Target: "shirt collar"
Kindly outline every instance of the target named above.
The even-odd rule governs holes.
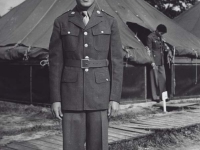
[[[95,7],[96,6],[94,2],[87,10],[84,10],[88,12],[89,17],[91,17]],[[80,8],[76,6],[77,11],[80,13],[82,13],[83,10],[80,10]]]

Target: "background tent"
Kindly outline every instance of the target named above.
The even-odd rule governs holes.
[[[168,27],[168,33],[164,36],[167,42],[173,46],[175,46],[178,51],[180,51],[176,53],[179,55],[197,56],[194,54],[194,50],[200,53],[200,41],[194,36],[180,27],[170,19],[153,7],[146,2],[142,0],[98,0],[99,7],[115,17],[117,20],[119,25],[122,42],[125,47],[131,47],[131,51],[134,51],[135,58],[137,63],[144,64],[149,61],[144,48],[143,44],[136,39],[135,36],[141,37],[144,32],[138,31],[135,25],[149,29],[154,30],[158,24],[163,23]],[[41,48],[44,54],[45,49],[48,49],[49,40],[51,35],[53,22],[56,17],[70,9],[72,9],[75,5],[75,0],[27,0],[17,7],[13,9],[7,14],[0,19],[0,46],[3,46],[4,48],[0,47],[1,60],[10,58],[4,56],[11,56],[6,54],[5,54],[13,48],[20,46],[26,46],[25,48],[29,53],[33,48],[37,48]],[[135,31],[135,34],[129,31],[131,30],[124,24],[128,24],[132,31]],[[8,47],[8,49],[4,49],[6,45],[11,45],[14,47]],[[131,28],[130,23],[135,23]],[[39,49],[36,52],[39,53]]]
[[[199,38],[200,38],[200,2],[197,3],[197,4],[188,10],[179,15],[178,17],[174,18],[175,23],[176,22],[185,29],[189,31],[195,35]]]
[[[75,0],[26,0],[20,5],[14,8],[0,19],[0,60],[8,60],[0,64],[0,69],[7,73],[0,73],[0,92],[0,96],[5,98],[9,96],[21,86],[25,86],[15,94],[30,92],[22,95],[29,97],[33,101],[42,102],[41,98],[44,94],[48,95],[48,67],[45,72],[38,64],[38,60],[48,59],[48,46],[55,18],[75,6]],[[134,64],[145,64],[150,63],[150,59],[147,54],[144,46],[146,42],[138,40],[138,37],[142,37],[143,33],[148,34],[150,30],[155,29],[158,24],[162,23],[166,25],[169,31],[165,36],[166,42],[175,47],[177,51],[176,54],[194,57],[194,49],[199,53],[200,42],[196,37],[180,27],[164,15],[144,1],[142,0],[98,0],[98,7],[108,13],[114,16],[117,20],[124,49],[128,49],[131,55],[132,55],[130,61]],[[139,97],[146,98],[146,70],[144,66],[143,67],[125,68],[125,73],[126,77],[124,80],[127,85],[126,88],[127,93],[138,93]],[[6,65],[10,65],[8,64],[17,65],[12,67],[14,71],[10,71]],[[30,61],[13,61],[14,60],[32,60]],[[23,75],[23,77],[20,76],[20,71]],[[31,62],[36,60],[36,64]],[[22,84],[22,80],[26,84]],[[127,69],[131,72],[126,72]],[[13,86],[14,83],[17,86]],[[49,99],[47,97],[43,99]]]
[[[0,60],[4,60],[0,64],[0,69],[4,71],[0,75],[0,99],[29,103],[49,103],[48,94],[48,67],[43,67],[39,66],[38,62],[44,59],[48,59],[48,46],[55,18],[67,11],[75,6],[75,0],[26,0],[20,5],[14,8],[0,19]],[[150,62],[150,57],[147,55],[146,50],[142,43],[136,38],[134,33],[129,29],[123,21],[108,4],[106,0],[102,4],[100,1],[99,7],[110,14],[114,15],[117,20],[124,49],[128,48],[134,55],[131,60],[134,64],[145,64]],[[134,79],[130,81],[124,81],[129,84],[123,91],[127,91],[132,94],[136,98],[141,98],[145,99],[144,95],[145,91],[145,66],[139,68],[131,66],[126,68],[125,70],[129,70],[127,74]],[[136,83],[142,81],[143,90],[141,90],[141,84]],[[135,75],[134,72],[136,72],[140,75]]]
[[[55,18],[62,14],[68,10],[73,8],[76,4],[74,0],[27,0],[17,7],[12,10],[7,14],[0,19],[0,47],[0,54],[0,58],[5,60],[12,59],[11,55],[10,50],[21,46],[20,50],[22,51],[26,49],[28,53],[29,57],[32,57],[29,54],[33,49],[39,53],[39,49],[35,50],[34,48],[40,48],[44,53],[44,49],[48,49],[49,42]],[[112,9],[107,2],[108,1],[103,1],[103,5],[98,6],[114,16],[115,16],[117,20],[119,25],[122,42],[125,48],[128,46],[133,48],[132,51],[136,50],[135,51],[136,55],[139,53],[138,57],[141,59],[138,59],[139,63],[147,63],[149,60],[144,47],[143,44],[136,39],[134,33],[127,27],[123,21]],[[140,61],[144,58],[148,61]],[[102,2],[98,3],[102,5]],[[9,46],[9,47],[5,48],[5,46]],[[145,58],[140,56],[146,56]]]
[[[194,35],[189,32],[185,30],[169,18],[152,6],[146,2],[142,0],[109,0],[108,2],[110,6],[118,15],[121,19],[129,25],[138,37],[142,37],[144,34],[148,34],[148,31],[145,29],[154,30],[157,26],[159,24],[164,24],[166,25],[168,29],[168,33],[164,35],[166,42],[175,47],[177,51],[176,55],[183,56],[196,57],[194,50],[200,54],[200,40],[194,36]]]

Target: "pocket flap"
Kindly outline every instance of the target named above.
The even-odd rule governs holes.
[[[92,28],[93,35],[98,35],[111,34],[111,32],[109,28],[108,29],[104,28],[100,29],[101,28]]]
[[[66,82],[70,83],[77,82],[78,76],[78,72],[77,72],[74,70],[68,68],[64,68],[64,70],[62,76],[62,82]]]
[[[96,83],[98,83],[109,82],[110,80],[109,72],[95,72],[95,77]]]
[[[61,35],[67,35],[78,36],[79,34],[79,29],[75,28],[61,28]]]

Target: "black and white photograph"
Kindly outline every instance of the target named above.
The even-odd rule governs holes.
[[[0,150],[200,150],[200,0],[0,0]]]

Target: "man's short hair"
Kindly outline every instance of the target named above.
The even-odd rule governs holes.
[[[167,27],[165,25],[161,24],[159,24],[156,29],[158,32],[167,33]]]

